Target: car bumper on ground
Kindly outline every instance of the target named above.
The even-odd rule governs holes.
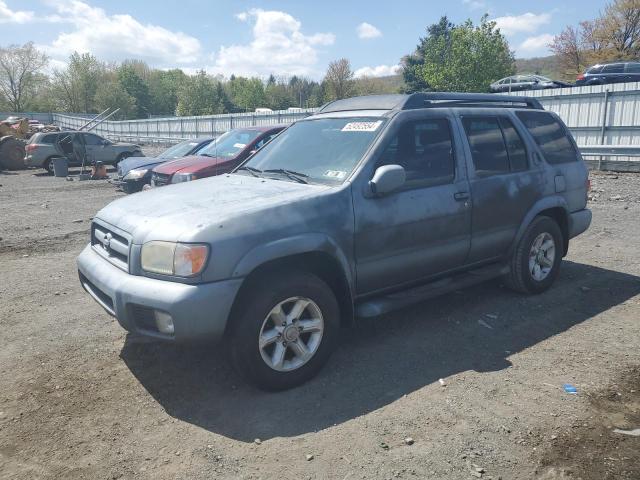
[[[83,287],[110,315],[115,316],[122,327],[131,332],[177,342],[209,340],[222,338],[233,303],[243,279],[200,284],[186,284],[131,275],[105,260],[88,245],[77,259],[80,281]]]
[[[569,224],[569,237],[573,238],[577,236],[586,231],[589,227],[591,223],[592,217],[592,213],[590,209],[584,209],[570,213]]]

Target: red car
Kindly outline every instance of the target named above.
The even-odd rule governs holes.
[[[263,146],[284,129],[285,125],[239,128],[229,131],[201,150],[196,155],[188,156],[161,164],[154,168],[151,179],[151,187],[163,186],[168,184],[185,182],[226,173],[232,170],[248,157]]]

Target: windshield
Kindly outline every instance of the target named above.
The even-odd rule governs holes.
[[[228,132],[221,136],[198,152],[199,155],[205,155],[217,157],[225,157],[230,158],[234,157],[238,154],[249,144],[259,136],[263,132],[256,130],[250,130],[236,129]]]
[[[309,120],[297,122],[260,150],[243,166],[264,172],[284,169],[304,175],[306,180],[324,183],[340,183],[348,177],[382,128],[386,120],[378,118],[352,117],[348,118],[329,118]]]
[[[170,159],[183,157],[193,150],[199,143],[189,140],[177,144],[169,148],[160,154],[158,158]]]

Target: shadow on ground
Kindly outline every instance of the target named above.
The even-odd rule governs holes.
[[[410,309],[361,323],[347,331],[341,345],[318,377],[301,387],[282,393],[264,393],[245,385],[227,365],[223,354],[214,347],[195,347],[139,342],[133,337],[128,338],[121,352],[121,357],[133,374],[170,415],[213,432],[242,441],[293,436],[323,429],[352,419],[384,406],[407,394],[446,377],[465,371],[495,371],[507,368],[511,365],[507,357],[563,332],[640,293],[640,277],[566,261],[558,281],[550,291],[538,296],[520,296],[501,287],[498,282],[491,282],[435,299]],[[491,324],[493,330],[479,324],[479,318]],[[485,317],[485,313],[498,314],[498,319]]]

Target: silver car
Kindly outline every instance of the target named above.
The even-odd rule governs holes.
[[[495,93],[513,92],[518,91],[531,90],[535,90],[566,87],[571,85],[567,83],[550,79],[540,75],[516,75],[504,78],[493,83],[490,86],[491,91]]]
[[[69,132],[36,133],[30,139],[26,147],[25,166],[30,167],[40,167],[53,174],[52,158],[64,156],[68,159],[70,166],[80,166],[84,160],[86,165],[99,161],[105,164],[115,165],[120,161],[131,156],[144,156],[139,145],[127,143],[116,143],[95,134],[86,132],[67,131]],[[86,155],[79,155],[74,145],[79,145]]]

